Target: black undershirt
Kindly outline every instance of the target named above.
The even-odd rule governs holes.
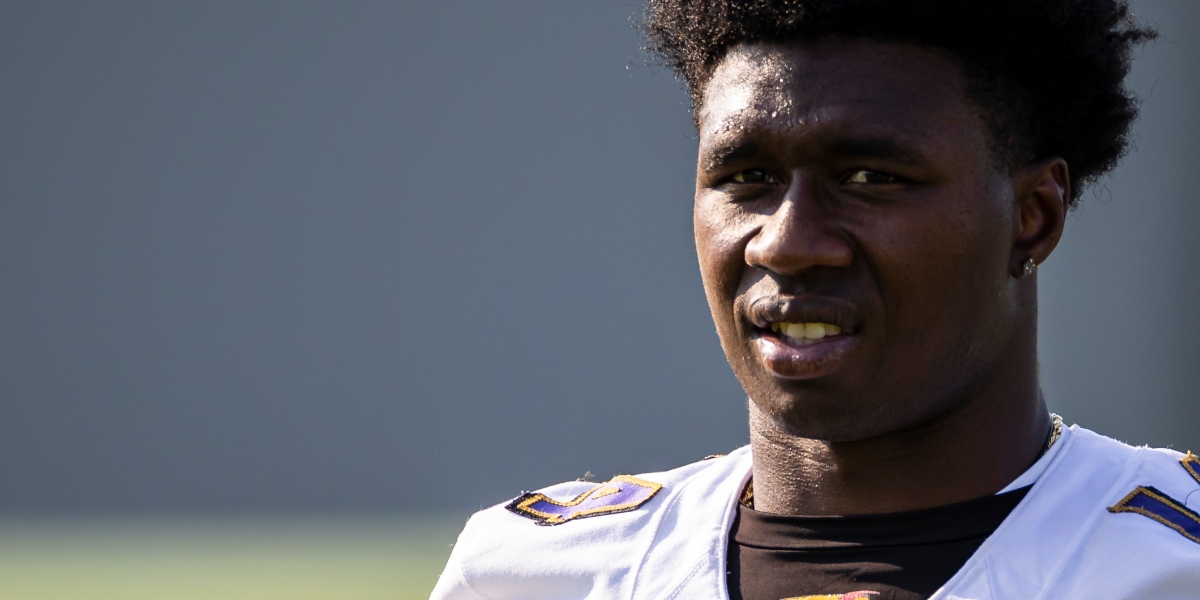
[[[925,600],[953,576],[1026,495],[1028,488],[941,507],[889,514],[822,517],[803,517],[772,515],[741,506],[729,537],[727,582],[731,600],[778,600],[807,596],[842,596],[847,600]]]

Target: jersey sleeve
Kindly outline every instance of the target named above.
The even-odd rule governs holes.
[[[470,544],[468,533],[470,521],[459,536],[450,557],[433,590],[430,600],[492,600],[485,597],[470,587],[464,576],[462,566],[462,558]]]

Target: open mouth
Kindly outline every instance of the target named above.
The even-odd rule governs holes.
[[[841,299],[825,297],[774,297],[760,299],[751,303],[746,313],[752,329],[750,333],[752,350],[762,365],[775,376],[787,379],[810,379],[830,375],[839,369],[862,343],[863,320],[854,305]]]
[[[777,376],[789,379],[808,379],[829,374],[838,369],[848,355],[858,344],[859,339],[855,332],[832,323],[816,321],[800,322],[770,322],[766,327],[758,328],[752,344],[755,351],[764,366]]]
[[[843,336],[843,329],[836,324],[817,322],[797,323],[791,322],[771,322],[768,329],[790,345],[801,346],[815,344],[825,339]]]

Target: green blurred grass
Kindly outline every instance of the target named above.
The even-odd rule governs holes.
[[[332,518],[44,519],[32,520],[0,519],[0,599],[7,600],[212,600],[324,600],[427,599],[466,516],[409,516],[388,518]]]

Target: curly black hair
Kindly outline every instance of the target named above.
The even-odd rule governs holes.
[[[1137,102],[1124,85],[1135,46],[1158,36],[1154,30],[1136,23],[1126,0],[648,0],[641,28],[647,39],[647,49],[661,57],[686,84],[695,109],[703,103],[703,89],[730,47],[749,42],[804,42],[828,37],[863,38],[906,43],[940,50],[960,61],[967,94],[989,127],[998,159],[1015,169],[1034,160],[1059,155],[1069,164],[1072,208],[1083,188],[1113,168],[1128,148],[1129,129],[1137,114]]]

